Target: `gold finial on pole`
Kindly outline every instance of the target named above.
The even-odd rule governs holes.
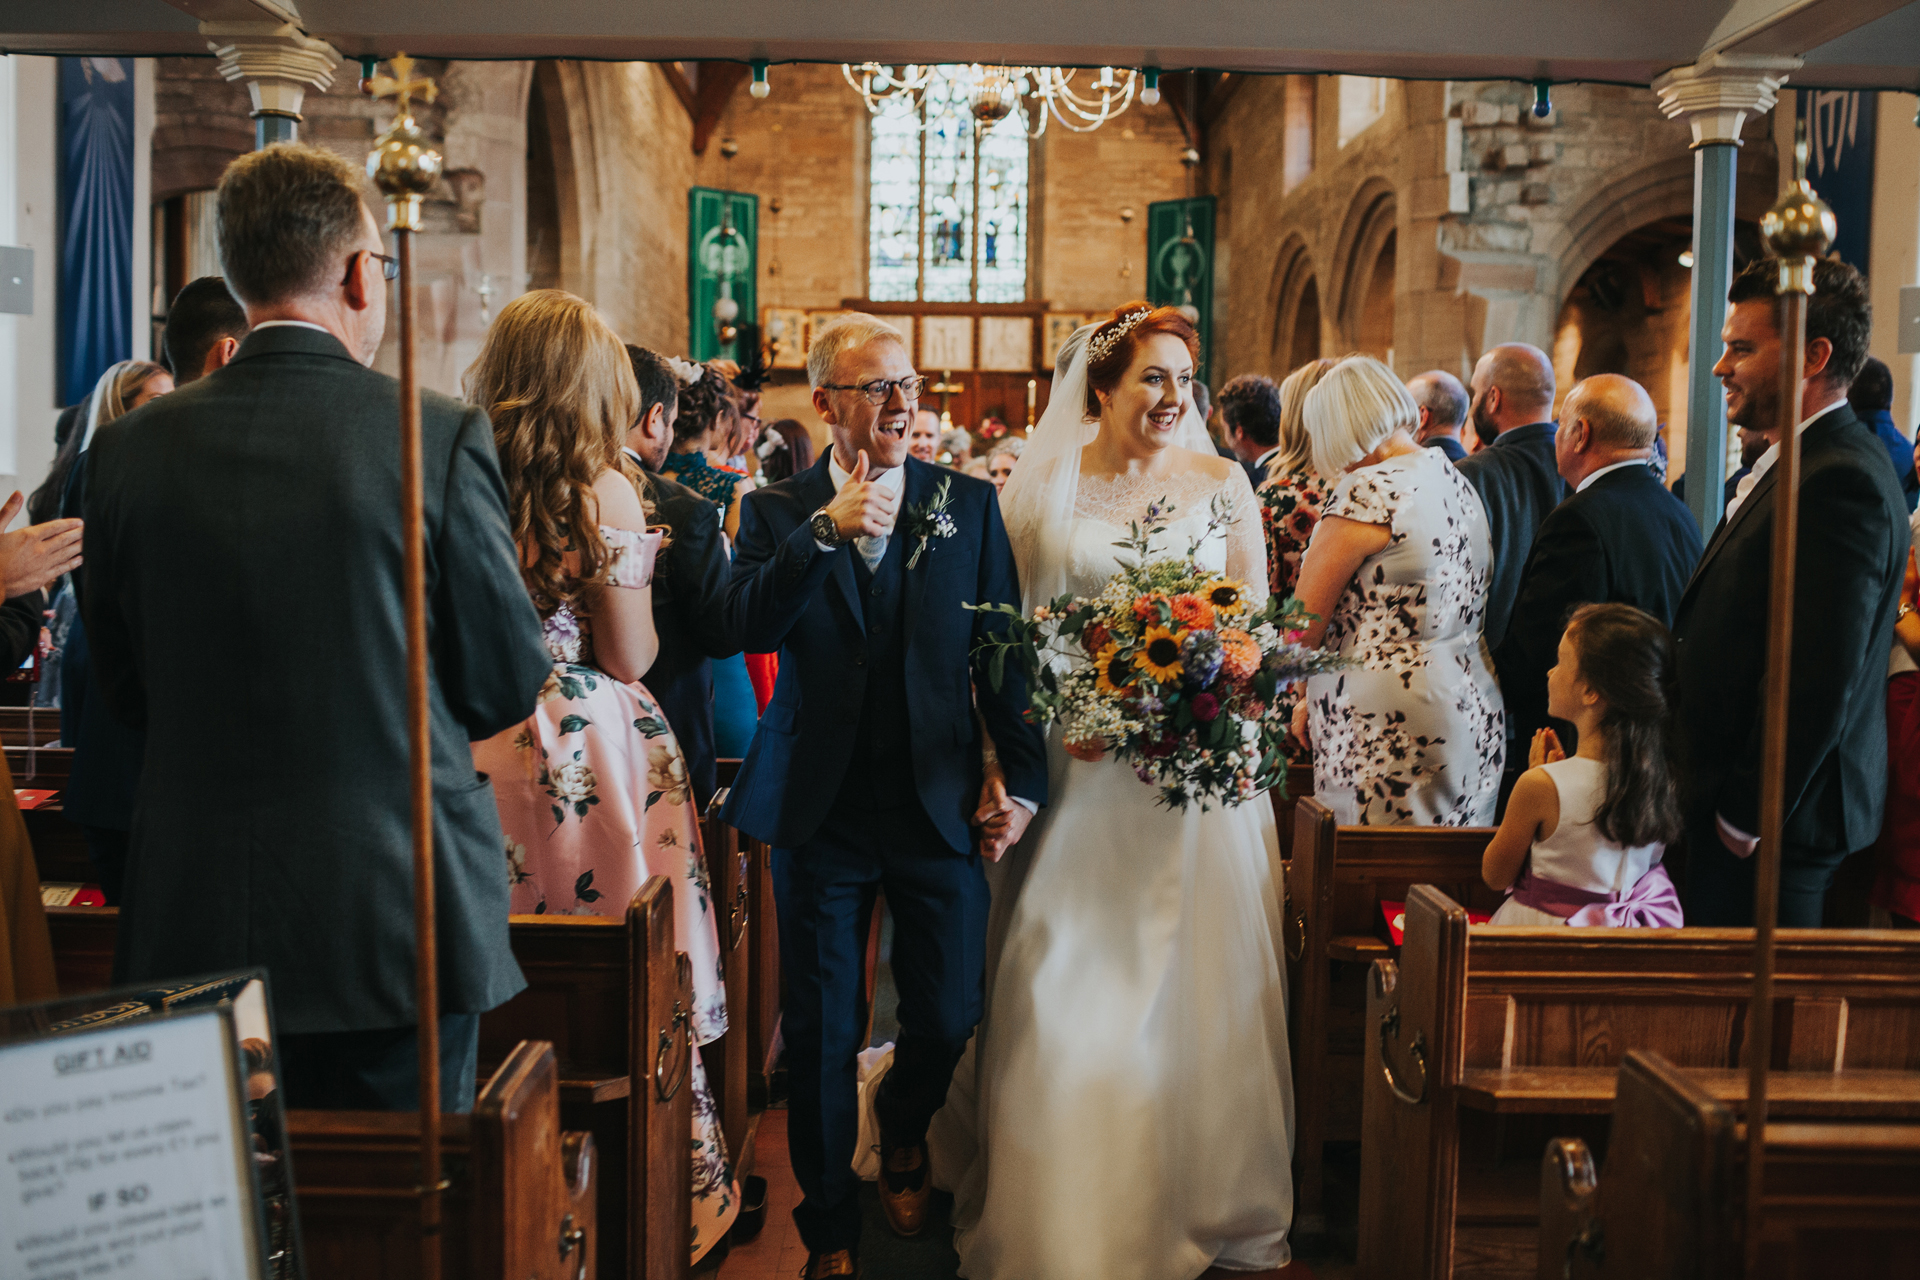
[[[437,93],[432,80],[412,76],[413,61],[401,53],[391,60],[394,76],[373,76],[368,87],[375,97],[395,97],[398,118],[370,152],[366,171],[387,200],[398,262],[400,492],[403,542],[403,611],[405,627],[416,960],[416,1003],[419,1074],[421,1276],[439,1280],[441,1270],[442,1172],[440,1132],[441,1092],[438,1022],[439,1009],[433,849],[434,799],[432,777],[420,399],[417,372],[413,239],[420,228],[420,201],[439,178],[442,157],[412,119],[409,107],[416,98],[431,102]]]
[[[441,175],[442,156],[412,118],[411,105],[416,100],[432,103],[437,97],[437,86],[430,78],[413,76],[414,60],[401,53],[391,58],[392,76],[378,75],[367,82],[373,97],[396,99],[396,123],[377,140],[368,160],[367,172],[388,202],[390,230],[417,231],[420,227],[420,202]]]
[[[1776,290],[1782,294],[1792,291],[1810,295],[1813,291],[1812,271],[1814,263],[1824,255],[1838,232],[1835,214],[1807,182],[1806,169],[1809,151],[1805,119],[1797,122],[1794,149],[1794,179],[1771,209],[1762,218],[1760,228],[1769,248],[1779,261],[1780,282]]]

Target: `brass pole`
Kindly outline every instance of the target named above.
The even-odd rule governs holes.
[[[1836,220],[1805,180],[1807,146],[1804,121],[1797,132],[1795,181],[1762,220],[1762,231],[1779,263],[1776,318],[1780,342],[1777,419],[1778,439],[1769,611],[1759,844],[1756,854],[1754,981],[1748,1025],[1747,1173],[1744,1251],[1746,1276],[1759,1275],[1765,1159],[1768,1071],[1771,1057],[1775,937],[1780,877],[1797,534],[1800,451],[1798,427],[1801,417],[1808,297],[1813,291],[1813,267],[1833,238]]]
[[[441,1275],[442,1176],[436,919],[434,886],[432,748],[429,703],[420,401],[416,364],[414,234],[419,230],[421,198],[437,179],[442,159],[409,115],[409,101],[417,95],[431,102],[435,91],[431,81],[411,78],[411,60],[400,54],[392,60],[394,76],[370,79],[368,86],[373,95],[397,97],[398,119],[369,155],[368,171],[386,198],[399,264],[398,285],[401,497],[403,536],[403,594],[407,657],[407,709],[416,946],[416,1002],[419,1090],[421,1274],[431,1280]]]

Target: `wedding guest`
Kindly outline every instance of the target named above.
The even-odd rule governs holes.
[[[237,158],[225,171],[215,198],[220,262],[252,328],[229,366],[98,430],[89,461],[84,607],[98,695],[149,736],[130,844],[121,940],[126,979],[144,983],[258,965],[270,972],[289,1107],[418,1109],[410,770],[408,741],[397,382],[370,369],[385,328],[388,258],[357,167],[321,148],[281,143]],[[470,1110],[476,1082],[479,1015],[524,987],[509,946],[502,835],[489,785],[475,775],[466,744],[525,718],[550,670],[510,534],[486,415],[432,391],[421,394],[428,622],[434,650],[429,681],[441,971],[440,1070],[445,1110]],[[209,804],[210,778],[225,799]]]
[[[1920,571],[1914,550],[1910,550],[1897,616],[1886,697],[1888,772],[1886,806],[1880,833],[1873,846],[1876,876],[1870,896],[1874,905],[1888,912],[1894,927],[1920,929]],[[1914,547],[1920,547],[1920,515],[1912,520]]]
[[[962,470],[972,458],[972,437],[966,430],[959,428],[950,428],[942,431],[940,438],[938,459],[951,469]]]
[[[1431,370],[1416,376],[1405,384],[1419,408],[1419,425],[1414,434],[1415,443],[1439,450],[1450,462],[1459,463],[1469,455],[1461,437],[1467,421],[1470,401],[1466,390],[1455,376],[1441,370]]]
[[[1220,394],[1217,404],[1225,444],[1246,470],[1250,481],[1256,488],[1266,481],[1268,466],[1280,451],[1278,440],[1281,412],[1281,396],[1278,388],[1271,378],[1255,374],[1242,374],[1229,381]]]
[[[1505,638],[1525,561],[1543,519],[1567,494],[1558,472],[1554,443],[1556,425],[1551,418],[1556,386],[1552,366],[1544,352],[1528,344],[1517,343],[1497,346],[1481,357],[1472,375],[1469,413],[1484,448],[1457,464],[1480,498],[1486,515],[1492,549],[1492,580],[1486,604],[1484,632],[1489,650],[1496,651]]]
[[[732,658],[739,652],[721,611],[731,566],[714,504],[690,488],[658,474],[673,442],[679,383],[666,358],[636,346],[625,347],[642,406],[634,426],[625,431],[625,456],[640,469],[636,482],[647,516],[665,535],[651,590],[652,618],[660,648],[642,680],[658,702],[681,749],[697,810],[702,810],[717,788],[713,700],[713,662]]]
[[[1259,488],[1266,539],[1271,594],[1282,599],[1293,594],[1303,556],[1333,485],[1314,469],[1312,443],[1304,422],[1305,397],[1337,362],[1320,358],[1293,371],[1279,386],[1281,409],[1276,430],[1275,451],[1267,463],[1267,477]]]
[[[1720,508],[1721,512],[1731,503],[1737,492],[1739,481],[1746,476],[1770,444],[1770,438],[1764,433],[1742,427],[1736,429],[1736,437],[1740,446],[1740,467],[1725,479]],[[1685,502],[1687,475],[1683,473],[1672,482],[1671,493]]]
[[[1002,494],[1024,449],[1024,440],[1011,436],[994,444],[987,459],[986,476],[995,487],[997,494]]]
[[[1563,622],[1577,605],[1609,602],[1633,606],[1667,626],[1702,552],[1699,527],[1682,501],[1664,489],[1650,467],[1656,417],[1652,401],[1640,384],[1619,375],[1601,374],[1577,383],[1564,400],[1555,441],[1558,473],[1575,492],[1546,516],[1528,556],[1507,636],[1494,658],[1514,743],[1531,742],[1538,730],[1548,727],[1548,673],[1558,654]]]
[[[1353,661],[1353,668],[1314,676],[1294,717],[1295,733],[1313,748],[1314,797],[1329,805],[1342,825],[1487,825],[1493,818],[1504,754],[1503,705],[1481,647],[1480,626],[1488,584],[1489,539],[1484,513],[1460,471],[1437,453],[1412,442],[1418,409],[1402,383],[1378,359],[1354,355],[1334,366],[1304,398],[1315,468],[1334,485],[1300,569],[1296,595],[1315,617],[1302,642],[1332,649]]]
[[[681,749],[659,705],[640,679],[660,653],[650,591],[663,532],[649,528],[637,490],[621,470],[621,444],[629,425],[645,415],[629,354],[591,305],[559,290],[535,290],[505,306],[465,378],[466,393],[491,419],[526,591],[539,614],[552,668],[531,717],[473,745],[474,768],[493,778],[516,912],[622,917],[649,876],[664,875],[674,884],[675,947],[692,960],[692,1034],[695,1045],[709,1044],[728,1029],[717,917],[705,885],[698,820]],[[688,1057],[693,1100],[691,1258],[697,1262],[724,1237],[738,1213],[738,1191],[699,1053]]]
[[[963,474],[976,479],[990,480],[987,459],[975,457],[968,459],[964,465],[958,468]]]
[[[720,511],[723,527],[730,540],[737,534],[740,498],[753,487],[744,473],[725,466],[737,424],[737,403],[729,380],[709,366],[675,366],[681,382],[674,428],[675,442],[659,473],[700,493]]]
[[[107,905],[122,906],[135,796],[139,783],[146,736],[139,730],[119,722],[93,690],[90,674],[91,648],[84,617],[71,623],[62,655],[61,743],[74,749],[70,776],[61,798],[63,814],[82,829],[91,863]],[[67,474],[60,510],[78,526],[87,495],[91,443],[100,428],[175,388],[174,381],[159,364],[130,360],[107,369],[89,396],[89,416],[70,441],[76,451]],[[79,605],[86,607],[85,568],[76,565],[69,579]]]
[[[1869,356],[1849,389],[1848,400],[1858,419],[1878,436],[1887,449],[1911,514],[1920,504],[1920,479],[1916,475],[1914,444],[1897,427],[1892,417],[1893,385],[1891,372],[1884,362]]]
[[[1539,729],[1530,739],[1529,767],[1514,788],[1498,831],[1483,856],[1483,879],[1490,889],[1512,891],[1490,921],[1496,925],[1554,926],[1681,927],[1685,922],[1678,895],[1662,861],[1665,845],[1679,836],[1682,823],[1672,757],[1676,663],[1670,634],[1656,618],[1623,603],[1585,604],[1574,613],[1558,641],[1556,662],[1549,672],[1549,708],[1554,718],[1575,725],[1579,735],[1577,754],[1567,757],[1553,728]]]
[[[756,448],[761,461],[761,477],[763,485],[774,483],[805,470],[813,464],[815,452],[811,436],[797,419],[783,417],[767,425]]]
[[[1899,597],[1911,542],[1905,500],[1883,444],[1846,404],[1846,390],[1865,359],[1871,317],[1866,283],[1854,268],[1830,259],[1817,264],[1807,311],[1802,402],[1797,565],[1792,606],[1795,637],[1785,697],[1788,711],[1778,922],[1783,927],[1821,926],[1827,887],[1842,860],[1872,844],[1881,829],[1887,775],[1886,676]],[[1765,635],[1770,611],[1784,606],[1770,599],[1778,445],[1773,443],[1744,480],[1677,609],[1674,628],[1680,661],[1680,758],[1688,832],[1685,899],[1692,924],[1751,926],[1767,681]],[[1729,422],[1764,432],[1780,419],[1778,385],[1783,343],[1775,322],[1776,262],[1762,258],[1738,275],[1730,288],[1724,352],[1713,370],[1726,389]]]
[[[941,447],[942,434],[939,415],[928,409],[916,409],[909,426],[908,437],[908,455],[930,464],[935,463]],[[792,473],[797,474],[800,467]]]

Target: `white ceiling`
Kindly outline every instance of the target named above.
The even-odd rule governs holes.
[[[728,0],[266,0],[299,14],[303,27],[348,55],[393,53],[466,58],[751,59],[781,61],[994,61],[1026,64],[1195,66],[1234,71],[1322,71],[1432,78],[1553,78],[1642,83],[1716,45],[1742,52],[1804,54],[1808,64],[1792,81],[1803,86],[1920,89],[1920,3],[1900,0],[1440,0],[1186,0]],[[0,0],[0,48],[15,52],[203,54],[195,13],[250,12],[248,0]]]

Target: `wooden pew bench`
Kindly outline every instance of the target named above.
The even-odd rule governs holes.
[[[120,913],[115,907],[47,907],[46,912],[59,992],[64,997],[104,990],[111,986],[112,966]]]
[[[1605,1173],[1596,1177],[1593,1151],[1579,1138],[1550,1142],[1540,1172],[1539,1280],[1719,1280],[1747,1276],[1743,1253],[1747,1199],[1747,1136],[1721,1088],[1703,1087],[1701,1073],[1681,1070],[1658,1054],[1634,1052],[1620,1066]],[[1761,1228],[1762,1270],[1752,1280],[1839,1275],[1887,1277],[1912,1273],[1920,1250],[1920,1125],[1905,1105],[1855,1115],[1851,1124],[1772,1121],[1775,1075],[1770,1078]]]
[[[30,708],[23,706],[0,706],[0,744],[7,746],[43,746],[59,741],[61,733],[61,712],[59,708]]]
[[[596,1153],[590,1134],[562,1131],[557,1067],[551,1045],[529,1041],[516,1046],[482,1089],[471,1114],[443,1117],[442,1156],[448,1188],[442,1199],[443,1275],[451,1280],[573,1280],[592,1273],[601,1243],[595,1205]],[[417,1116],[412,1113],[296,1111],[286,1113],[306,1275],[364,1280],[413,1280],[420,1275],[418,1196],[421,1172]]]
[[[738,1175],[743,1178],[753,1169],[753,1139],[758,1109],[750,1109],[751,1021],[750,939],[752,934],[751,886],[758,872],[752,863],[765,847],[746,840],[719,817],[729,791],[723,787],[712,797],[701,823],[703,852],[720,936],[720,972],[726,983],[728,1032],[702,1049],[702,1059],[721,1119],[723,1133]]]
[[[1538,1263],[1538,1188],[1534,1158],[1549,1138],[1572,1134],[1603,1150],[1621,1061],[1630,1050],[1657,1051],[1697,1078],[1699,1092],[1736,1107],[1744,1097],[1743,1040],[1751,990],[1752,930],[1662,930],[1469,928],[1464,909],[1424,884],[1410,894],[1402,956],[1375,962],[1368,990],[1359,1259],[1362,1278],[1531,1277]],[[1778,1074],[1772,1114],[1784,1121],[1920,1118],[1920,935],[1854,930],[1782,930],[1779,934],[1771,1070]]]
[[[73,754],[71,748],[41,747],[7,744],[4,748],[5,758],[16,788],[60,790],[64,788],[71,772]]]
[[[1290,997],[1296,1114],[1296,1235],[1310,1235],[1325,1231],[1323,1158],[1327,1142],[1360,1140],[1366,969],[1373,961],[1393,955],[1379,903],[1405,900],[1412,884],[1441,884],[1477,909],[1491,912],[1501,899],[1480,881],[1480,865],[1492,828],[1337,827],[1328,807],[1307,795],[1295,802],[1293,855],[1288,874],[1292,918],[1286,924],[1294,977]]]
[[[693,1004],[690,967],[674,947],[673,888],[657,875],[640,887],[623,918],[535,915],[510,916],[512,948],[529,985],[526,990],[481,1018],[480,1059],[483,1072],[527,1038],[552,1042],[556,1065],[558,1106],[565,1127],[591,1132],[602,1163],[598,1180],[599,1274],[604,1280],[677,1280],[687,1274],[691,1167],[690,1012]]]
[[[1295,827],[1295,813],[1299,801],[1313,794],[1313,773],[1311,765],[1292,764],[1287,769],[1284,795],[1277,787],[1268,793],[1274,812],[1279,844],[1283,860],[1291,858]]]
[[[745,985],[749,1098],[749,1113],[757,1113],[765,1109],[773,1090],[770,1081],[779,1051],[778,1031],[782,991],[776,907],[773,898],[770,846],[736,830],[732,835],[747,855]],[[716,760],[719,789],[708,811],[715,820],[742,762],[732,757]]]

